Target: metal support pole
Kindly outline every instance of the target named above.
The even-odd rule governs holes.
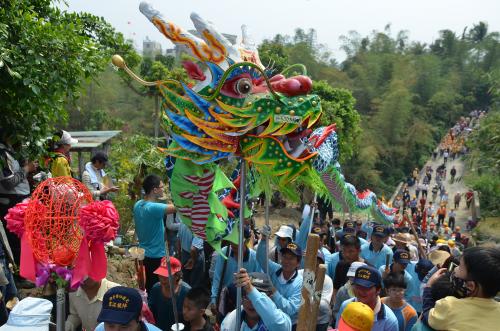
[[[265,269],[264,272],[269,275],[269,258],[268,260],[269,254],[269,238],[270,237],[266,236],[265,237],[266,257],[264,269]],[[270,225],[269,213],[270,211],[270,199],[271,198],[266,195],[265,200],[265,225],[268,226]]]
[[[240,216],[239,225],[239,233],[238,256],[238,272],[243,266],[243,252],[244,238],[243,234],[244,228],[244,220],[245,200],[246,194],[245,190],[246,182],[246,161],[241,157],[240,182],[240,205],[239,218]],[[236,327],[235,331],[239,331],[241,324],[241,313],[242,295],[242,291],[241,287],[237,287],[236,316]]]
[[[166,258],[166,264],[169,276],[168,278],[171,295],[172,304],[175,324],[177,331],[179,331],[179,320],[176,302],[174,282],[173,276],[171,270],[171,266],[169,250],[169,244],[167,238],[165,238]]]
[[[58,288],[56,294],[56,330],[59,331],[65,331],[65,311],[66,295],[65,288]]]

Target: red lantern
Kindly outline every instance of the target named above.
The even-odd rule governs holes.
[[[72,267],[77,256],[83,236],[79,223],[79,214],[80,208],[92,202],[92,196],[84,184],[75,179],[68,177],[55,177],[42,182],[33,193],[25,212],[25,232],[37,262]]]

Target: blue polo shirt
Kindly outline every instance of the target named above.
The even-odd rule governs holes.
[[[335,274],[336,267],[340,260],[341,259],[340,252],[335,252],[337,253],[331,254],[328,258],[327,257],[325,262],[327,266],[327,273],[333,281]]]
[[[303,219],[298,232],[296,235],[296,238],[295,243],[301,248],[303,252],[305,252],[307,243],[308,236],[310,232],[309,231],[312,221],[312,217],[305,217]]]
[[[221,325],[220,330],[223,331],[232,331],[236,330],[245,331],[259,331],[264,329],[271,331],[292,331],[292,326],[291,321],[289,316],[277,307],[269,297],[253,288],[251,292],[248,295],[248,299],[250,300],[260,319],[259,323],[252,328],[248,326],[244,317],[244,310],[242,309],[241,327],[238,329],[236,326],[236,310],[234,310],[226,316]]]
[[[306,217],[302,222],[300,227],[296,235],[296,239],[295,242],[301,249],[304,253],[306,251],[307,241],[309,232],[309,228],[311,224],[312,220],[312,218],[310,217]],[[329,250],[325,247],[324,246],[320,248],[325,257],[325,262],[332,255]],[[303,268],[304,263],[304,259],[302,259],[301,262],[301,268]]]
[[[369,244],[369,242],[365,239],[361,237],[358,237],[361,246]]]
[[[422,309],[423,301],[421,291],[421,287],[423,283],[419,280],[418,275],[415,269],[417,262],[411,261],[407,266],[406,270],[412,278],[411,283],[407,284],[407,288],[406,292],[408,293],[408,297],[407,302],[419,313],[423,311]]]
[[[223,288],[229,286],[234,281],[234,273],[238,272],[237,252],[231,252],[230,256],[227,255],[229,246],[222,248],[223,256],[228,256],[227,259],[226,270],[221,283],[221,279],[223,271],[225,259],[222,255],[218,254],[216,257],[214,275],[211,290],[211,303],[216,303],[219,286],[219,282]],[[243,258],[243,266],[247,271],[248,273],[255,272],[262,272],[262,271],[257,261],[256,252],[252,249],[247,248],[246,253]]]
[[[390,259],[389,263],[392,263],[393,252],[390,247],[384,244],[380,251],[376,252],[373,248],[372,244],[371,243],[361,246],[361,257],[369,264],[373,266],[378,269],[382,266],[385,266],[386,260],[386,255],[388,254],[390,255]]]
[[[381,307],[378,313],[374,315],[375,321],[371,330],[374,331],[399,331],[399,326],[397,318],[391,309],[385,304],[381,303]],[[343,311],[348,303],[357,301],[356,297],[350,299],[343,302],[339,311],[336,317],[336,328],[338,328],[338,324]]]
[[[166,204],[142,200],[140,200],[135,203],[133,210],[135,230],[139,243],[139,247],[145,249],[145,256],[151,258],[160,258],[165,256],[165,240],[164,242],[165,227],[163,222],[163,218],[165,214]]]
[[[284,284],[281,283],[280,278],[282,271],[281,265],[269,260],[269,275],[273,284],[277,291],[273,294],[271,298],[278,308],[290,317],[292,324],[297,324],[298,313],[302,297],[301,292],[303,280],[302,276],[296,271],[294,275]],[[257,260],[261,268],[263,268],[267,258],[265,240],[260,240],[257,250]]]

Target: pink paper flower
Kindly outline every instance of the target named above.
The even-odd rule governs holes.
[[[29,200],[25,200],[22,202],[17,204],[13,207],[9,209],[5,219],[7,222],[6,226],[9,231],[14,233],[20,238],[21,238],[25,230],[24,220],[25,216],[25,212],[29,204]]]
[[[104,201],[95,201],[85,206],[80,209],[80,219],[79,223],[85,234],[88,241],[108,242],[116,238],[119,225],[119,215],[115,207],[111,201],[106,200]]]

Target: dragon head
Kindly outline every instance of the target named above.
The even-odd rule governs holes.
[[[197,31],[191,33],[167,20],[148,4],[143,2],[140,6],[141,12],[172,42],[186,51],[195,60],[182,62],[189,76],[196,84],[174,81],[159,82],[158,87],[163,98],[162,106],[165,124],[174,142],[164,151],[169,155],[202,164],[238,155],[242,156],[258,168],[265,169],[282,178],[282,183],[289,182],[310,166],[318,148],[317,141],[314,148],[304,142],[313,132],[311,128],[320,118],[321,106],[319,97],[310,93],[312,88],[312,80],[304,75],[287,76],[287,72],[274,75],[262,65],[255,45],[249,36],[246,27],[242,25],[242,37],[239,45],[234,45],[211,24],[194,13],[190,16]]]

